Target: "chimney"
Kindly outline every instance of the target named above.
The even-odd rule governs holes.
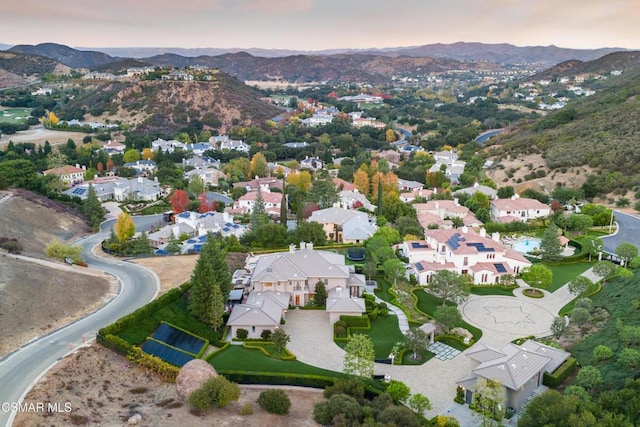
[[[301,241],[299,247],[300,245],[300,250],[302,250],[306,249],[306,243],[303,241]]]
[[[76,163],[75,166],[76,168],[80,168],[80,164],[78,163]]]
[[[142,176],[138,176],[137,180],[138,182],[138,183],[142,184],[143,182],[143,178]]]
[[[469,233],[468,232],[468,228],[466,225],[461,228],[463,234]]]
[[[495,242],[500,242],[500,234],[499,232],[496,232],[492,233],[492,240],[497,241]]]
[[[306,244],[306,248],[309,250],[313,250],[313,244],[314,243],[310,242]]]
[[[294,244],[290,244],[289,247],[289,252],[291,253],[295,253],[295,246]]]
[[[484,228],[480,228],[479,233],[480,237],[486,237],[486,229]]]

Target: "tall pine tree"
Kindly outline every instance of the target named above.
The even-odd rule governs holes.
[[[104,219],[105,214],[105,210],[97,196],[93,184],[88,187],[87,198],[83,203],[82,210],[84,214],[87,218],[90,226],[93,231],[98,231],[100,224]]]
[[[222,248],[219,240],[209,233],[207,241],[202,250],[191,277],[191,288],[189,294],[188,308],[191,313],[202,322],[210,324],[215,328],[221,326],[221,321],[224,310],[224,303],[227,299],[231,288],[231,278],[226,260],[226,252]]]

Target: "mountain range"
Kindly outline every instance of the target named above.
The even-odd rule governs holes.
[[[80,48],[72,50],[88,53],[94,61],[85,61],[82,66],[98,65],[107,58],[100,59],[100,53],[112,57],[144,59],[166,54],[170,54],[188,57],[216,56],[244,52],[256,57],[273,58],[301,55],[309,56],[327,56],[343,54],[359,54],[379,56],[403,56],[444,58],[461,61],[488,61],[500,64],[538,64],[550,66],[565,61],[574,59],[584,61],[593,60],[612,52],[626,50],[621,48],[575,49],[561,48],[553,45],[547,46],[529,46],[521,47],[506,43],[496,44],[459,42],[448,44],[429,44],[421,46],[374,49],[332,49],[317,51],[301,51],[281,49],[264,49],[252,48],[248,49],[196,48]],[[49,43],[34,45],[19,45],[11,47],[10,50],[26,53],[39,54],[56,59],[56,55],[62,63],[71,66],[76,55],[64,50],[67,46]],[[7,45],[0,44],[0,49]]]

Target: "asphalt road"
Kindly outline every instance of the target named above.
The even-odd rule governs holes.
[[[120,282],[120,291],[116,297],[96,312],[32,342],[0,361],[0,426],[10,426],[17,413],[7,409],[7,404],[20,402],[38,379],[60,359],[71,351],[70,344],[75,348],[83,343],[83,337],[89,340],[94,338],[98,330],[125,315],[146,304],[154,298],[159,287],[157,276],[148,270],[132,263],[121,261],[113,261],[95,256],[90,249],[108,236],[110,232],[103,232],[89,236],[77,243],[83,247],[83,257],[90,267],[116,276]],[[157,218],[140,219],[142,229],[143,224],[157,222]],[[108,222],[103,225],[103,230],[110,230],[113,222]]]
[[[604,250],[615,255],[615,250],[620,244],[625,242],[630,243],[640,248],[640,218],[635,216],[617,211],[615,211],[614,216],[615,220],[618,225],[617,232],[610,236],[603,237]]]

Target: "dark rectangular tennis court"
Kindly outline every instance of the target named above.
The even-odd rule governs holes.
[[[161,323],[151,337],[157,340],[161,341],[169,345],[190,353],[197,354],[200,352],[205,344],[204,340],[198,337],[177,329],[165,323]]]
[[[181,367],[194,358],[194,357],[158,342],[151,340],[146,340],[141,347],[145,353],[156,356],[163,360],[176,366]]]

